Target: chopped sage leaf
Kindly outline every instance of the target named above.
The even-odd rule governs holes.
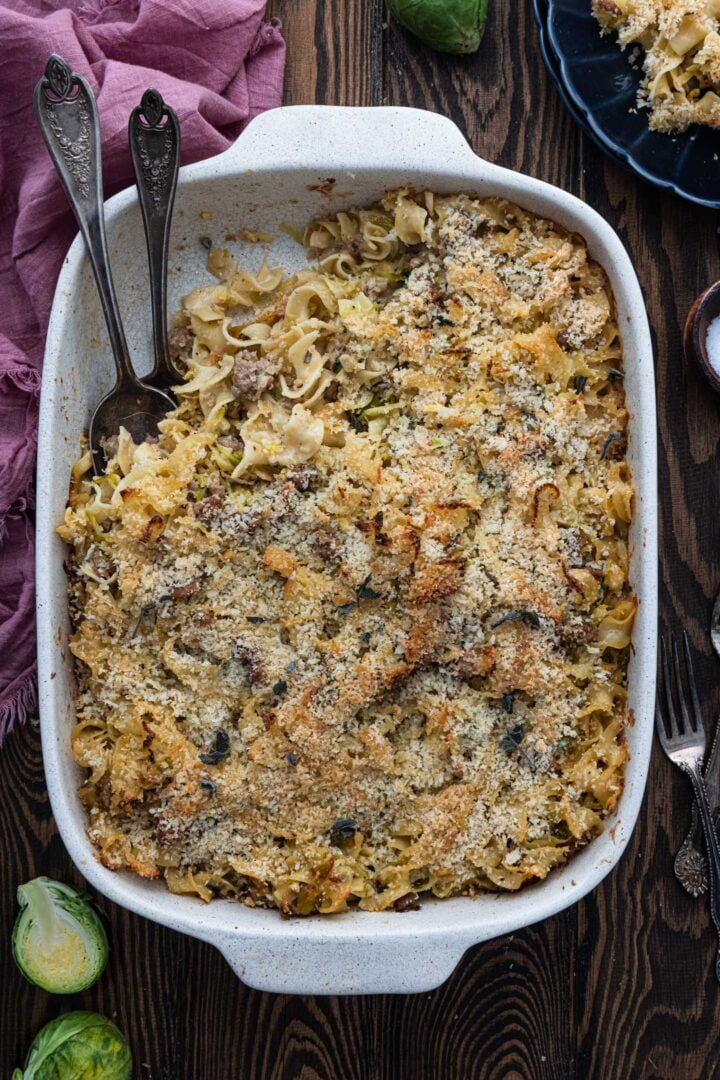
[[[528,753],[520,745],[525,733],[525,728],[524,723],[520,722],[502,736],[500,743],[500,748],[507,752],[517,751],[523,758],[534,773],[535,765]]]
[[[500,745],[503,750],[508,751],[519,749],[520,745],[525,733],[525,728],[524,723],[520,722],[506,732],[502,737],[500,741]]]
[[[366,432],[368,429],[368,421],[363,417],[361,409],[354,411],[349,411],[347,414],[348,421],[353,430],[359,433]]]
[[[357,590],[357,596],[359,600],[375,600],[380,598],[381,594],[368,585],[372,576],[369,574]]]
[[[539,617],[535,612],[523,609],[508,613],[491,624],[491,629],[495,629],[504,623],[522,620],[528,625],[534,628],[538,628],[541,626]]]
[[[335,820],[330,829],[330,841],[333,846],[341,847],[353,840],[356,830],[356,824],[354,820],[350,818],[343,818]]]
[[[605,459],[611,446],[623,440],[624,438],[623,433],[615,432],[608,435],[605,440],[601,451],[600,458],[601,460]]]
[[[223,762],[229,754],[230,746],[229,735],[223,728],[219,728],[216,734],[215,750],[207,753],[199,754],[199,760],[203,763],[209,765],[217,765]]]

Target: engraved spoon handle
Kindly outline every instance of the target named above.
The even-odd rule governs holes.
[[[176,369],[169,355],[167,327],[167,272],[169,237],[180,159],[180,129],[176,112],[166,104],[158,91],[151,88],[144,93],[141,104],[132,111],[129,122],[129,143],[146,236],[149,266],[154,352],[154,368],[146,380],[153,385],[166,388],[182,380],[182,374]]]
[[[118,385],[136,386],[139,382],[132,367],[110,270],[105,232],[102,185],[100,129],[97,106],[93,92],[84,78],[73,71],[61,57],[53,54],[48,61],[44,74],[35,87],[34,108],[43,137],[86,244],[101,301],[117,371]]]

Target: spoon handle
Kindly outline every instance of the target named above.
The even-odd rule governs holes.
[[[34,108],[43,137],[86,244],[98,289],[117,371],[118,385],[139,385],[132,367],[110,270],[105,231],[102,183],[100,130],[97,106],[94,94],[84,78],[73,71],[61,57],[53,54],[48,61],[44,74],[35,87]]]
[[[148,89],[143,95],[141,104],[132,111],[129,122],[129,143],[146,236],[150,276],[154,356],[154,368],[145,381],[157,387],[166,389],[182,380],[182,375],[172,362],[168,347],[167,318],[167,271],[170,228],[180,160],[180,129],[176,112],[167,105],[158,90]]]

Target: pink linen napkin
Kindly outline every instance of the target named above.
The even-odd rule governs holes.
[[[97,96],[103,135],[103,167],[107,195],[133,181],[127,142],[128,116],[147,88],[154,85],[175,109],[181,122],[184,164],[225,150],[254,115],[281,102],[285,47],[277,21],[263,22],[264,0],[0,0],[0,67],[4,89],[0,99],[0,744],[15,722],[21,722],[36,705],[34,603],[33,472],[36,446],[38,402],[45,332],[57,277],[64,255],[77,230],[35,122],[31,104],[34,86],[54,51],[87,78]]]

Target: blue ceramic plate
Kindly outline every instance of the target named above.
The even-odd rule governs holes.
[[[632,67],[612,35],[602,36],[590,9],[590,0],[534,0],[543,53],[548,69],[573,116],[594,140],[610,157],[631,169],[647,181],[697,203],[720,209],[720,130],[696,125],[684,133],[674,135],[651,132],[648,127],[648,110],[636,110],[636,97],[642,73],[640,66]]]
[[[567,91],[562,79],[559,62],[549,43],[547,27],[548,7],[547,0],[533,0],[533,10],[538,31],[540,48],[545,64],[560,96],[576,123],[596,142],[598,142],[582,114],[577,108]]]

